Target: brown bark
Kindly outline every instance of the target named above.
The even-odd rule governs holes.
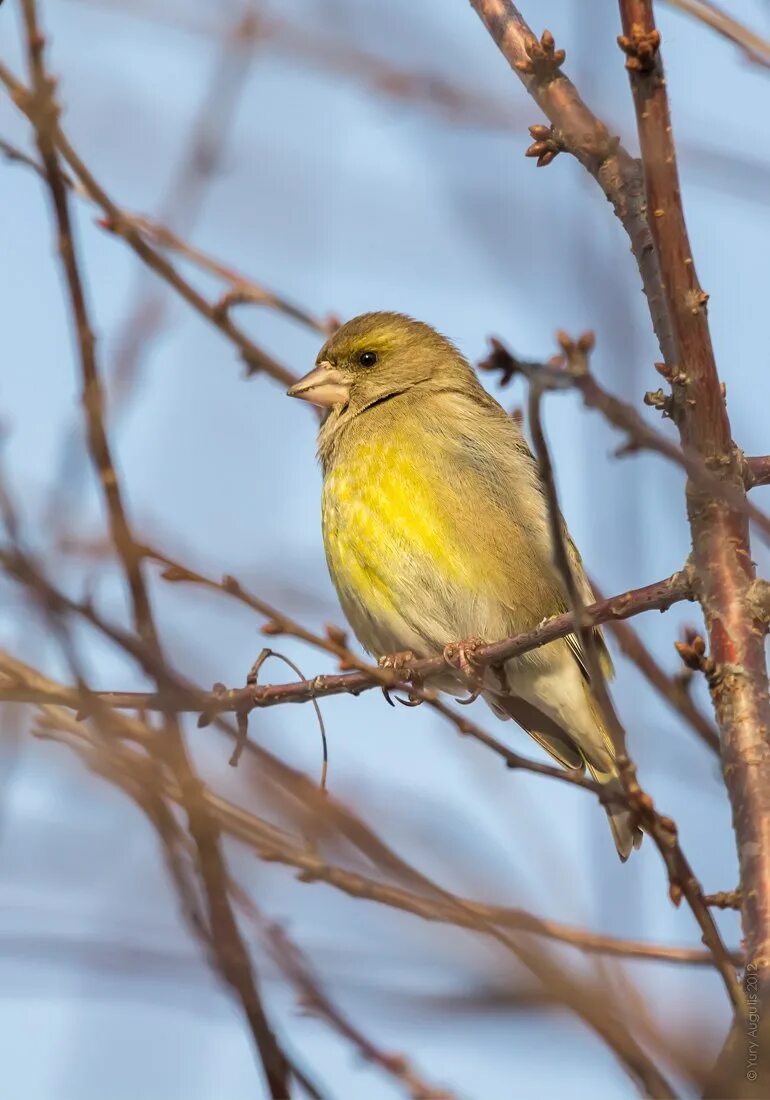
[[[762,971],[770,971],[770,706],[764,648],[765,624],[756,613],[751,589],[755,579],[746,514],[690,484],[688,506],[700,599],[708,630],[712,657],[718,668],[712,683],[712,696],[722,735],[723,770],[732,805],[744,895],[743,921],[749,959]],[[706,313],[707,296],[698,283],[683,213],[663,68],[651,0],[620,0],[624,37],[644,164],[648,219],[659,258],[663,286],[675,336],[674,359],[665,358],[674,396],[674,410],[683,444],[701,454],[714,474],[728,482],[736,492],[743,492],[742,456],[732,441],[728,416],[717,373]]]
[[[731,803],[740,869],[743,929],[747,948],[747,971],[756,977],[758,991],[770,988],[770,705],[764,641],[767,626],[755,600],[755,576],[746,513],[690,481],[687,496],[698,597],[704,612],[715,670],[710,679],[711,694],[721,733],[723,772]],[[644,167],[648,219],[659,259],[663,288],[674,331],[674,356],[664,353],[674,398],[672,409],[684,447],[699,452],[713,472],[738,492],[745,493],[744,458],[733,442],[709,331],[705,295],[697,278],[683,212],[666,87],[652,0],[619,0],[624,31],[618,42],[626,53]],[[736,1033],[747,1026],[736,1021],[734,1050],[736,1061],[723,1067],[721,1079],[736,1091],[753,1078],[737,1070],[741,1057]]]

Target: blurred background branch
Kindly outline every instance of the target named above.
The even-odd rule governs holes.
[[[577,16],[560,0],[531,15],[560,30],[535,37],[514,5],[498,0],[472,4],[550,123],[538,123],[467,7],[297,0],[287,5],[47,2],[58,85],[47,70],[34,0],[19,0],[26,46],[7,45],[0,77],[17,109],[1,120],[3,156],[35,173],[5,172],[19,217],[10,218],[9,371],[2,399],[4,447],[0,698],[4,857],[9,900],[0,923],[0,965],[32,1001],[35,980],[63,1010],[64,1040],[30,1060],[10,997],[2,1023],[9,1047],[8,1081],[27,1097],[130,1097],[152,1082],[168,1098],[254,1095],[254,1069],[237,1020],[201,966],[200,986],[160,1009],[154,991],[179,986],[178,948],[191,938],[244,1015],[271,1095],[446,1096],[552,1092],[664,1096],[746,1084],[742,1030],[733,1030],[734,1058],[707,1079],[731,1015],[717,971],[740,1013],[767,932],[764,637],[768,611],[764,547],[748,544],[748,520],[767,537],[764,375],[742,371],[762,339],[737,316],[762,316],[754,258],[766,251],[759,209],[770,173],[759,145],[761,85],[770,55],[759,12],[680,0],[659,5],[668,70],[664,87],[651,3],[622,0],[624,47],[637,103],[643,166],[635,158],[611,0]],[[527,427],[547,446],[552,485],[604,590],[620,594],[480,651],[488,663],[605,622],[624,657],[613,694],[632,748],[625,792],[665,858],[648,842],[629,867],[616,867],[594,820],[596,785],[517,751],[516,732],[438,698],[430,683],[443,661],[376,669],[347,643],[319,553],[310,421],[281,396],[342,317],[392,305],[437,323],[477,359],[485,333],[500,331],[483,380],[495,390],[524,372],[529,384],[567,391],[564,400],[530,408]],[[515,358],[506,346],[539,348],[555,322],[600,336],[591,373]],[[254,611],[294,666],[308,667],[295,648],[311,645],[318,676],[239,687],[256,653]],[[574,158],[596,178],[632,242],[673,393],[644,392],[655,349],[624,240],[585,187]],[[665,87],[678,107],[677,145],[694,248],[712,293],[711,329],[732,404],[729,424],[681,210]],[[34,175],[50,199],[72,322],[50,277]],[[331,752],[330,793],[318,791],[318,747],[300,703],[321,699]],[[39,971],[49,943],[79,992],[76,1004]],[[225,336],[257,385],[217,368]],[[726,768],[738,838],[739,863],[715,753]],[[607,462],[620,427],[634,463]],[[155,959],[130,989],[125,957]],[[541,1069],[557,1042],[570,1079]],[[680,429],[681,443],[650,419],[660,411]],[[585,428],[576,398],[604,413]],[[81,368],[83,418],[67,361]],[[88,767],[81,774],[54,745],[68,746]],[[149,1056],[139,1067],[124,1052],[140,1041]],[[686,475],[694,559],[681,504]],[[387,708],[375,687],[417,707]],[[32,69],[27,85],[16,76],[27,48]],[[238,769],[226,766],[233,743],[245,749]]]

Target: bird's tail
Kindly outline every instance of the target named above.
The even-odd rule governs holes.
[[[587,767],[593,779],[602,785],[609,799],[604,805],[619,857],[625,863],[632,850],[641,845],[643,835],[634,813],[628,808],[616,763],[615,747],[604,722],[602,714],[589,688],[585,684],[585,691],[595,726],[600,735],[600,740],[592,739],[590,743],[581,743],[580,748]]]
[[[619,857],[623,863],[627,860],[632,850],[640,847],[642,840],[642,832],[638,825],[634,814],[625,806],[623,798],[623,789],[614,766],[609,770],[601,770],[586,758],[586,765],[594,780],[602,785],[610,799],[604,806]],[[617,801],[612,800],[614,795],[619,796]]]
[[[592,738],[590,746],[583,738],[578,745],[576,737],[566,732],[553,719],[531,704],[511,695],[486,695],[487,701],[499,717],[513,719],[553,758],[566,769],[582,773],[587,766],[592,778],[605,788],[609,799],[604,805],[619,857],[625,863],[633,849],[641,846],[642,834],[633,814],[624,803],[623,792],[614,758],[614,748],[595,705],[590,705],[596,729],[602,736]],[[617,802],[611,797],[617,794]]]

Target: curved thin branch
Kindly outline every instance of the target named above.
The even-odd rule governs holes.
[[[325,862],[313,848],[304,845],[286,830],[204,788],[204,796],[210,811],[215,814],[222,829],[255,852],[262,859],[296,868],[303,883],[324,882],[343,893],[411,913],[425,919],[469,928],[470,920],[434,899]],[[587,952],[615,957],[701,966],[713,966],[712,953],[699,948],[657,944],[596,933],[560,922],[540,917],[518,908],[496,906],[463,897],[463,907],[494,924],[544,937]],[[40,702],[41,724],[35,732],[38,737],[56,736],[72,748],[88,748],[94,735],[87,724],[60,706]],[[14,657],[0,651],[0,670],[37,688],[46,688],[52,698],[62,687]],[[143,745],[147,736],[147,728],[133,717],[114,715],[121,722],[120,736]],[[163,794],[178,802],[180,797],[178,785],[170,778],[164,782]],[[120,748],[121,756],[130,756],[138,767],[145,758],[125,743]],[[731,958],[739,966],[743,958],[739,951],[731,951]]]
[[[666,4],[696,18],[742,49],[745,55],[750,61],[765,67],[770,67],[770,42],[737,20],[709,0],[663,0]]]
[[[167,258],[150,245],[132,219],[112,200],[80,158],[68,140],[57,120],[52,130],[52,137],[58,151],[76,177],[81,188],[104,213],[103,227],[123,238],[144,263],[173,287],[187,303],[233,342],[239,350],[249,373],[265,372],[284,386],[290,386],[298,377],[249,339],[227,314],[223,314],[183,277]],[[0,81],[8,88],[15,105],[30,118],[30,93],[5,65],[0,62]]]

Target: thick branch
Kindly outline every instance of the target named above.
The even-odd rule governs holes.
[[[541,45],[511,0],[470,0],[472,5],[517,76],[554,126],[557,138],[563,148],[574,155],[595,178],[627,232],[640,272],[659,344],[667,358],[673,348],[673,332],[662,289],[658,262],[646,218],[643,181],[639,164],[609,132],[606,126],[588,107],[559,65],[538,64]]]
[[[688,489],[688,508],[700,599],[709,634],[711,655],[718,671],[711,683],[712,697],[722,736],[724,775],[732,806],[744,898],[743,921],[748,957],[761,971],[770,973],[770,704],[764,646],[765,629],[751,600],[755,574],[745,513],[691,482]],[[698,452],[716,475],[736,493],[745,495],[742,458],[733,444],[724,398],[719,382],[706,313],[707,298],[698,281],[684,219],[665,80],[651,0],[619,0],[624,33],[620,43],[627,55],[644,167],[649,222],[661,266],[666,302],[674,330],[674,357],[664,350],[674,401],[674,412],[684,448]]]
[[[629,804],[636,813],[639,823],[655,843],[668,872],[671,898],[675,905],[684,896],[702,932],[704,942],[711,951],[728,995],[738,1013],[745,1013],[746,1002],[733,965],[691,866],[678,840],[678,832],[675,822],[657,811],[651,798],[639,785],[636,770],[628,754],[624,729],[611,700],[598,652],[595,634],[585,623],[583,597],[575,575],[567,542],[567,536],[560,509],[550,455],[542,425],[540,412],[543,389],[539,374],[529,386],[529,423],[548,510],[553,559],[562,580],[589,673],[591,689],[615,749],[619,779]],[[588,334],[575,343],[562,336],[561,343],[567,360],[573,364],[573,374],[585,373],[588,354],[593,346],[593,337]]]

